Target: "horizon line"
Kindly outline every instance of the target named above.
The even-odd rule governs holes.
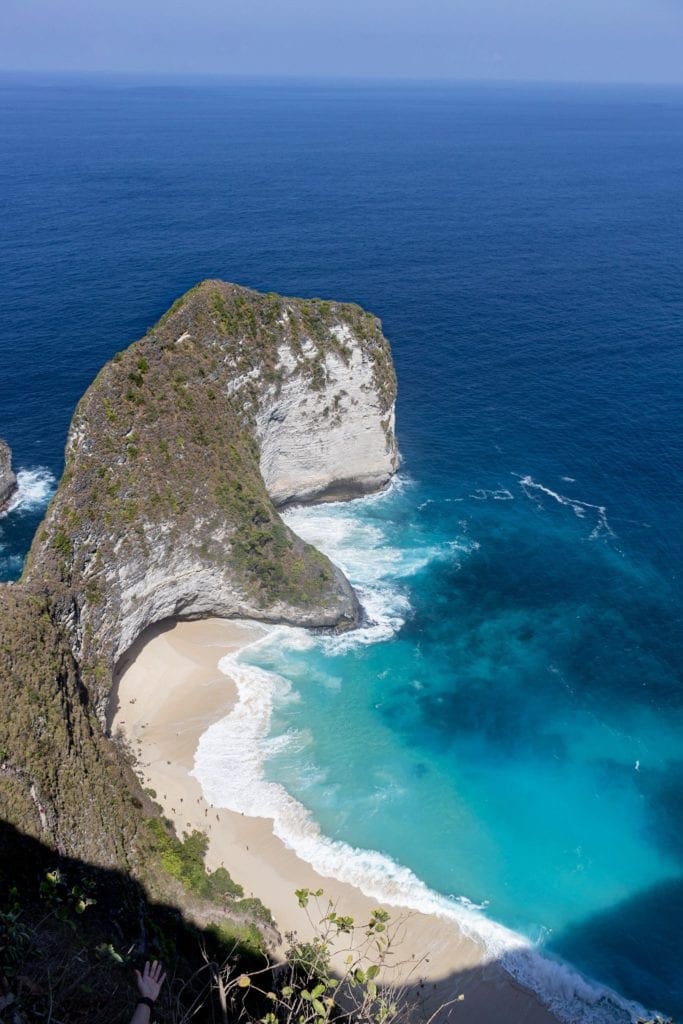
[[[354,74],[346,73],[332,74],[283,72],[233,72],[229,71],[161,70],[44,68],[0,68],[0,75],[35,76],[67,76],[160,79],[216,79],[234,81],[284,81],[306,83],[314,82],[380,84],[433,84],[520,85],[655,87],[683,87],[683,79],[649,79],[627,80],[607,78],[515,78],[488,76],[481,77],[445,75],[420,76],[414,75],[376,75],[365,73]]]

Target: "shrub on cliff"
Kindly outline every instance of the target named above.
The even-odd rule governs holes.
[[[309,938],[302,940],[293,933],[287,936],[288,945],[283,959],[270,959],[261,967],[244,972],[232,959],[220,965],[206,960],[203,1008],[212,1010],[213,1019],[224,1024],[326,1024],[341,1021],[353,1024],[425,1024],[450,1017],[450,1007],[463,999],[462,994],[430,1011],[419,1005],[417,994],[420,990],[417,976],[423,960],[398,961],[396,940],[404,922],[393,922],[387,912],[378,908],[371,913],[368,921],[359,926],[351,917],[340,914],[331,902],[322,902],[323,890],[300,889],[296,893],[299,905],[307,913]],[[189,1018],[180,1016],[172,1024],[189,1024]]]

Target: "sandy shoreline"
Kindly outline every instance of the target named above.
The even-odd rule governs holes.
[[[323,889],[341,913],[353,916],[357,922],[365,922],[377,904],[354,887],[319,875],[272,834],[270,820],[248,817],[206,804],[198,782],[190,775],[199,738],[212,723],[228,715],[236,699],[236,687],[217,667],[220,658],[255,640],[261,631],[257,625],[212,619],[184,622],[152,631],[127,655],[119,675],[115,713],[111,722],[112,734],[121,730],[135,754],[144,785],[155,790],[166,815],[174,821],[179,834],[198,827],[210,837],[206,864],[211,870],[223,864],[248,895],[257,895],[271,910],[281,933],[295,931],[304,938],[309,931],[307,917],[298,907],[293,891],[298,888]],[[460,932],[454,923],[433,916],[387,907],[393,921],[401,920],[395,958],[405,965],[400,974],[428,1011],[462,993],[466,1000],[453,1006],[449,1019],[487,1024],[551,1024],[557,1020],[533,995],[519,986],[495,963],[487,962],[482,946]]]

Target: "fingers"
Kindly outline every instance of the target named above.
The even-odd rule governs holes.
[[[143,975],[145,980],[150,980],[161,986],[166,977],[162,964],[155,960],[150,965],[149,961],[145,963]],[[140,977],[139,972],[136,970],[136,975]]]

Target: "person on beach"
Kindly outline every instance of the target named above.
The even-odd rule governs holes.
[[[142,974],[137,969],[135,973],[139,996],[133,1016],[130,1024],[149,1024],[151,1013],[165,979],[166,975],[161,964],[155,961],[151,964],[146,962]]]

